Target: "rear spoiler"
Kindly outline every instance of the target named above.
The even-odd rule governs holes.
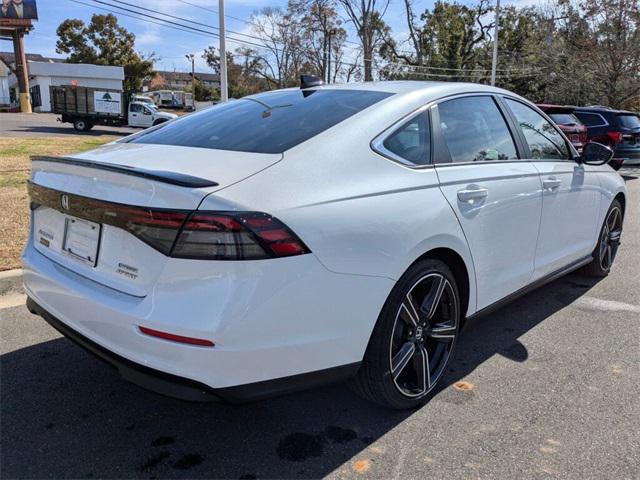
[[[203,178],[180,173],[161,170],[152,170],[137,168],[125,165],[105,163],[66,157],[32,156],[31,161],[42,161],[66,164],[82,167],[112,171],[132,176],[140,177],[164,183],[186,187],[195,188],[199,188],[214,187],[220,185],[216,182]]]

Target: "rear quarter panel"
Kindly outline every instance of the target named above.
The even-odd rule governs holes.
[[[212,194],[204,200],[201,209],[215,208],[221,200],[249,209],[268,212],[284,222],[298,234],[327,269],[338,274],[376,276],[397,280],[421,255],[435,248],[450,248],[461,256],[467,268],[470,287],[469,313],[475,311],[475,276],[470,253],[459,223],[439,188],[437,173],[433,168],[411,169],[385,158],[371,150],[369,143],[380,131],[380,127],[361,122],[331,135],[317,137],[287,152],[283,161],[247,180]]]
[[[603,223],[605,216],[615,197],[619,194],[623,194],[627,203],[628,201],[628,194],[624,179],[608,165],[590,166],[586,167],[597,173],[600,187],[601,201],[598,222],[598,232]]]

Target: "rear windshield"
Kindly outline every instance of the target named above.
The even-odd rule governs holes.
[[[638,116],[631,114],[619,114],[617,116],[621,125],[622,126],[628,128],[636,128],[640,127],[640,119]]]
[[[582,124],[578,118],[572,114],[568,113],[552,113],[548,115],[556,124],[561,125],[580,125]]]
[[[320,90],[296,90],[274,91],[227,102],[177,120],[157,129],[131,139],[131,143],[158,144],[261,153],[281,153],[301,143],[391,95],[384,92],[352,90]]]

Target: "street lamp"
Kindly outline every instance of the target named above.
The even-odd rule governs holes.
[[[332,36],[333,36],[337,33],[337,29],[332,29],[327,32],[328,40],[328,49],[327,70],[327,83],[331,83],[331,53],[332,55],[331,42]]]
[[[192,92],[194,102],[196,100],[195,95],[195,55],[193,54],[186,54],[185,57],[189,60],[191,61],[192,69],[191,73],[192,77]]]

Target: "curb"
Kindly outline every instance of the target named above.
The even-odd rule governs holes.
[[[0,272],[0,297],[8,294],[19,294],[23,293],[22,276],[22,269],[14,269]]]

